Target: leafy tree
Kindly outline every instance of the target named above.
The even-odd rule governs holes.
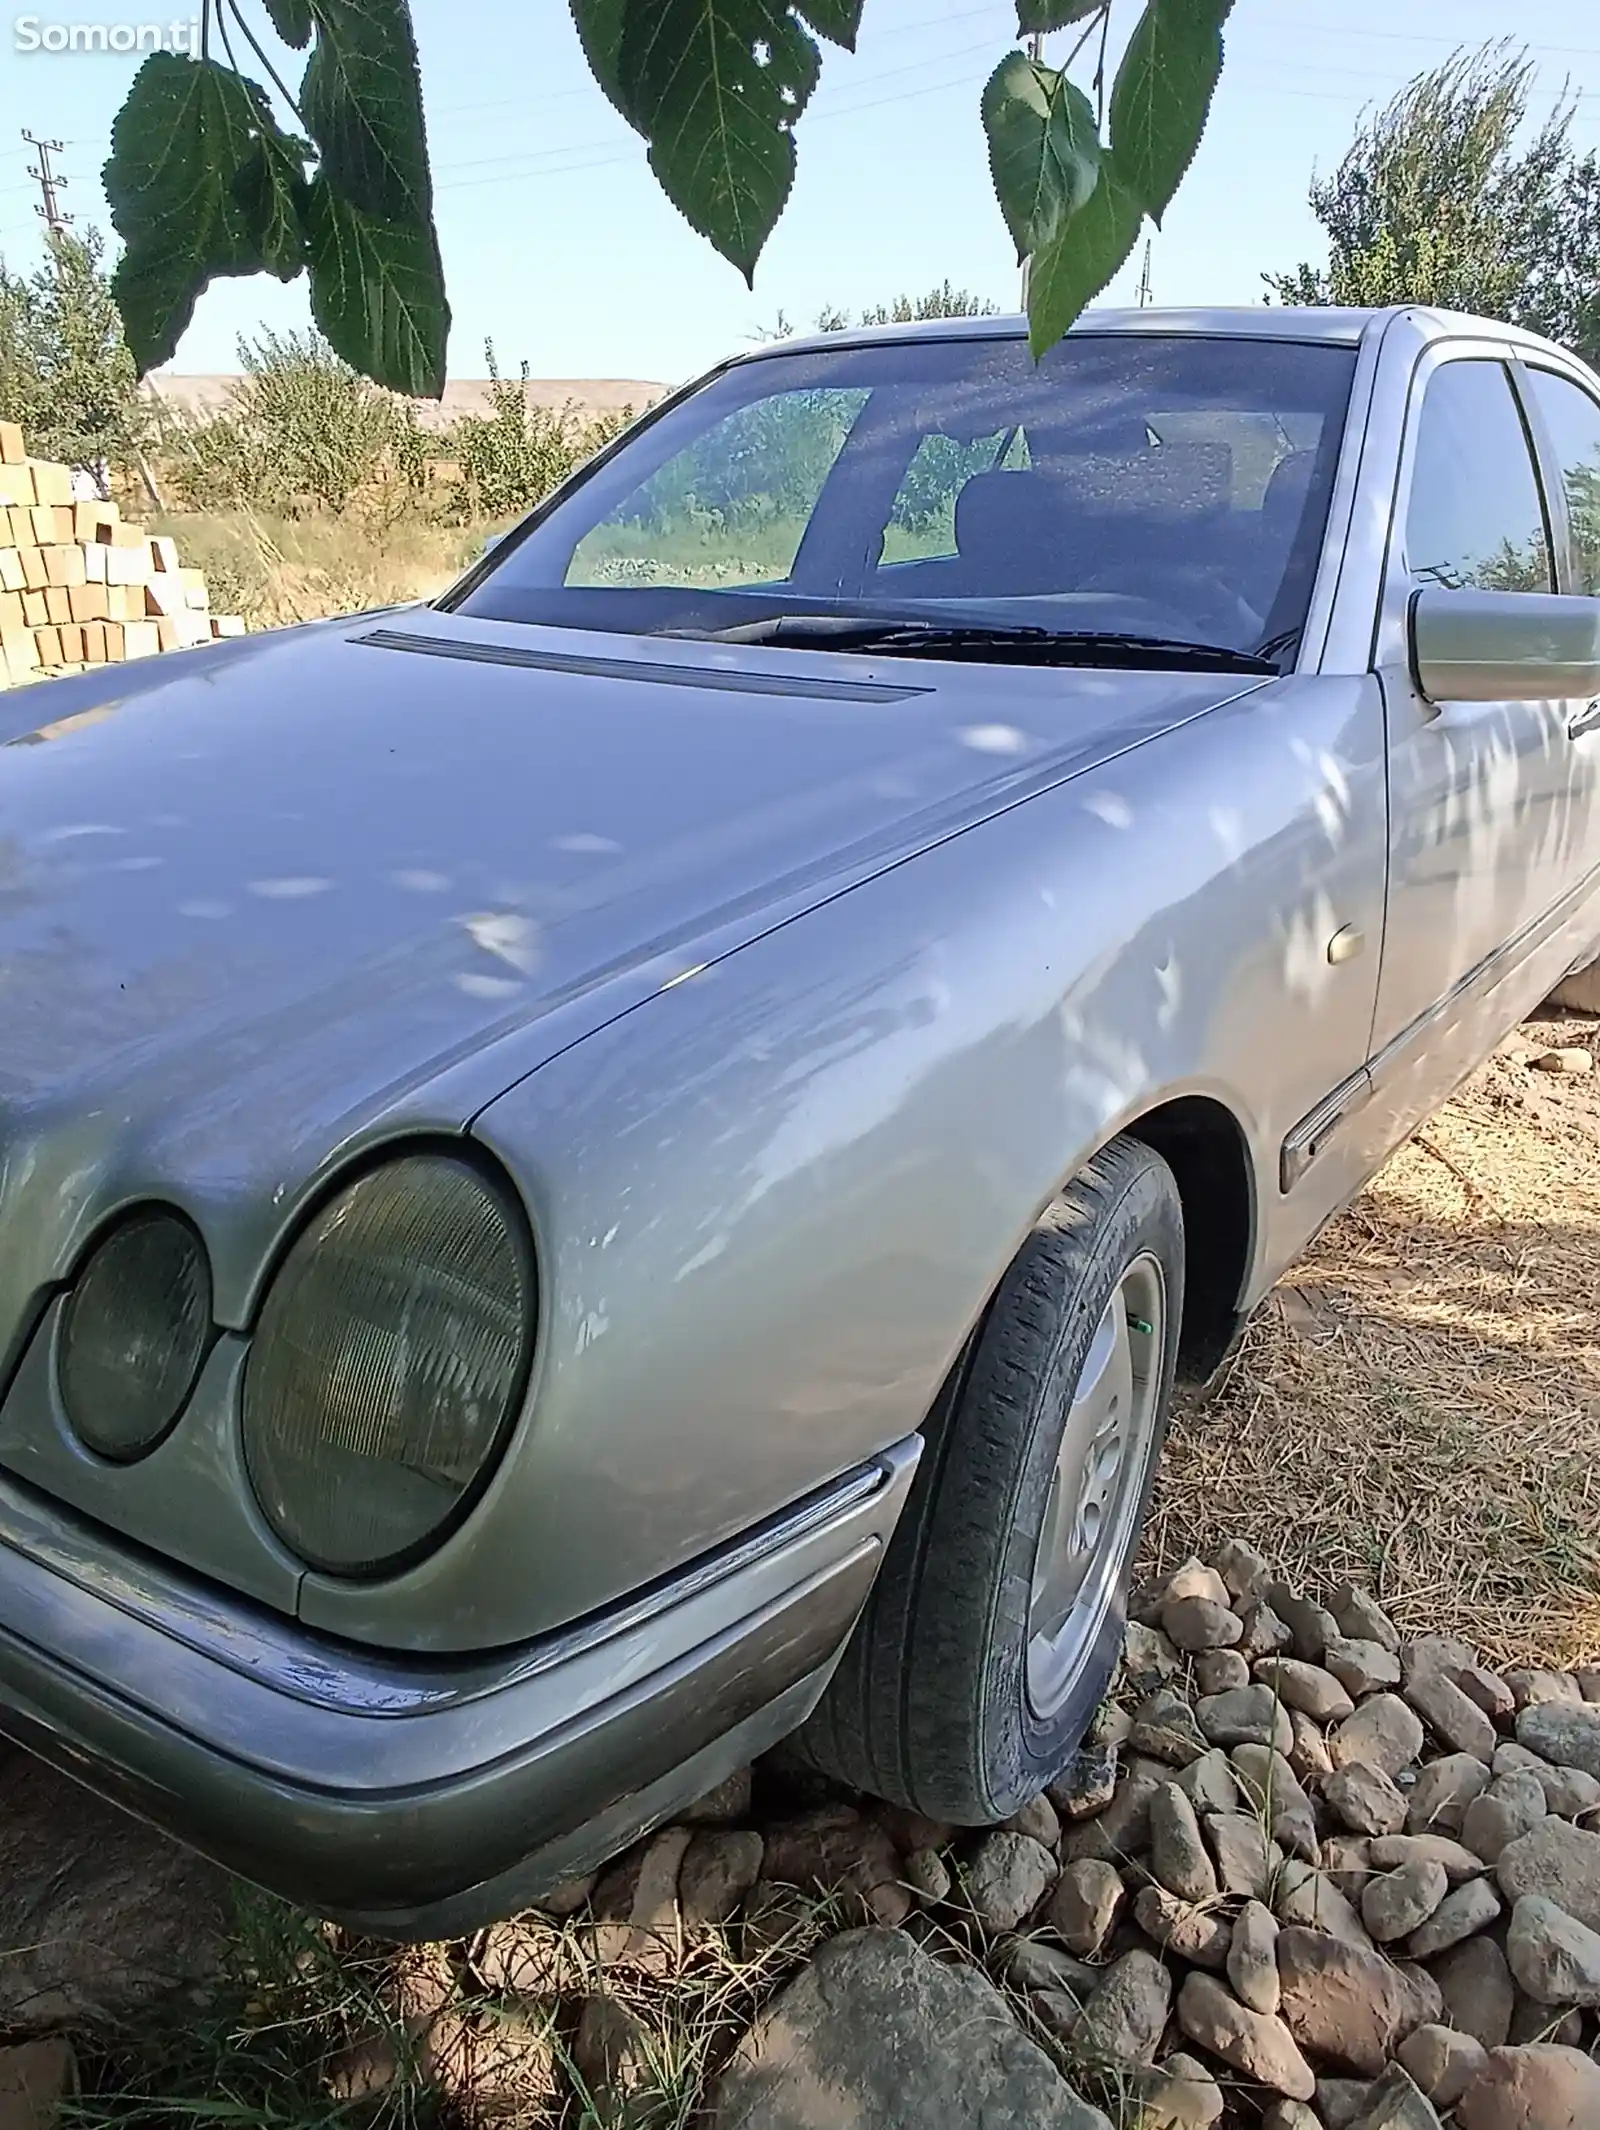
[[[153,53],[139,70],[115,122],[104,184],[125,249],[114,285],[140,369],[170,358],[204,288],[217,276],[309,274],[312,315],[333,349],[370,378],[400,391],[437,396],[443,387],[450,316],[436,234],[415,39],[408,0],[259,0],[272,29],[251,21],[252,0],[203,0],[200,56]],[[1234,0],[1016,0],[1019,39],[1073,27],[1079,34],[1067,65],[1088,51],[1092,92],[1022,49],[1005,55],[983,93],[982,110],[999,204],[1028,273],[1033,345],[1050,346],[1131,254],[1147,216],[1159,224],[1199,144],[1223,62],[1222,30]],[[649,145],[651,170],[679,210],[748,280],[793,187],[797,129],[820,76],[823,43],[854,49],[866,0],[568,0],[590,65],[606,96]],[[1121,61],[1108,85],[1105,54],[1112,12],[1134,19]],[[297,90],[283,78],[295,63],[268,50],[273,32],[282,47],[308,54]],[[270,88],[241,69],[241,49]]]
[[[0,264],[0,417],[20,423],[34,453],[98,474],[107,461],[121,463],[136,457],[148,414],[103,262],[104,240],[91,228],[81,238],[66,230],[48,233],[46,261],[31,275],[14,274]]]
[[[620,431],[632,418],[632,408],[592,417],[576,402],[557,409],[528,400],[529,364],[523,361],[518,382],[502,377],[492,341],[484,345],[489,376],[488,414],[464,414],[451,425],[446,438],[447,453],[460,470],[454,509],[463,519],[508,517],[528,510]]]
[[[1572,105],[1565,102],[1529,136],[1526,125],[1534,69],[1528,59],[1500,45],[1457,56],[1417,78],[1362,126],[1334,173],[1311,187],[1311,204],[1329,239],[1329,263],[1265,277],[1281,302],[1373,306],[1413,302],[1505,319],[1544,333],[1593,358],[1600,354],[1600,156],[1577,157],[1570,142]]]

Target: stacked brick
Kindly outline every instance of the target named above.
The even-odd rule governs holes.
[[[122,520],[115,503],[74,501],[70,468],[28,457],[20,428],[0,421],[0,688],[241,634],[245,625],[236,617],[212,615],[203,573],[180,566],[175,543]]]

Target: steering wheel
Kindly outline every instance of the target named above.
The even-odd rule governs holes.
[[[1084,580],[1080,589],[1117,597],[1120,601],[1149,610],[1161,623],[1152,632],[1171,636],[1185,633],[1176,623],[1192,621],[1207,641],[1228,644],[1252,644],[1260,639],[1266,620],[1201,564],[1156,562],[1125,565],[1114,574],[1124,581],[1115,583],[1110,572],[1102,572]],[[1126,589],[1126,574],[1137,573],[1139,591]]]

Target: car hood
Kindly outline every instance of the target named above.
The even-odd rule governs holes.
[[[130,1178],[212,1172],[293,1187],[361,1126],[449,1065],[632,968],[665,982],[705,932],[737,920],[747,933],[1027,788],[1103,758],[1251,685],[1235,677],[1006,669],[798,654],[516,628],[414,610],[251,640],[227,657],[194,656],[27,691],[5,703],[10,740],[0,748],[0,1149],[68,1130],[79,1156],[120,1152]]]

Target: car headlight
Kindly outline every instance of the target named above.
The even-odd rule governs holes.
[[[211,1321],[210,1277],[204,1250],[192,1229],[176,1215],[152,1207],[131,1214],[97,1246],[77,1280],[66,1305],[59,1352],[59,1388],[69,1423],[88,1448],[109,1459],[127,1463],[147,1453],[161,1441],[184,1410],[207,1350]]]
[[[511,1194],[466,1160],[430,1152],[393,1158],[345,1187],[314,1215],[292,1245],[267,1294],[252,1343],[243,1391],[243,1439],[247,1467],[263,1512],[282,1541],[310,1565],[354,1577],[398,1569],[444,1537],[489,1475],[521,1398],[535,1321],[534,1273],[524,1222]]]

